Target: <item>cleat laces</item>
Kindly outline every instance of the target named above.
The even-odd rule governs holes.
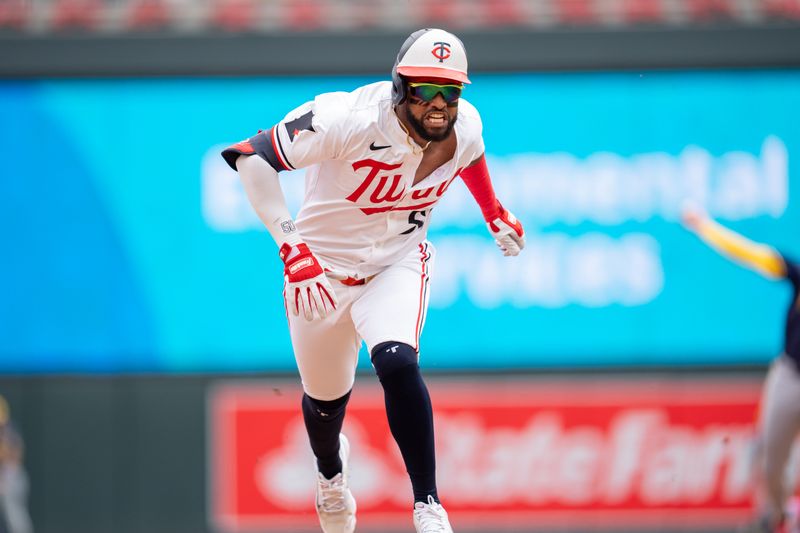
[[[324,478],[320,473],[318,476],[318,508],[322,511],[328,513],[337,513],[346,511],[345,486],[342,473],[339,473],[330,480]]]
[[[450,529],[446,513],[443,507],[434,500],[432,496],[428,496],[428,503],[419,502],[415,503],[414,515],[419,526],[420,533],[451,533],[453,529]]]

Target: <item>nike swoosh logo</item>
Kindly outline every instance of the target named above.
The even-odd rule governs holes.
[[[372,142],[369,147],[371,151],[372,149],[373,151],[377,150],[380,150],[385,149],[391,147],[391,145],[380,146],[376,146],[374,142]]]

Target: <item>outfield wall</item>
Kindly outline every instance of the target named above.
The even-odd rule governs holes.
[[[476,533],[612,532],[619,533],[727,533],[749,517],[754,492],[750,470],[760,373],[559,374],[427,375],[435,410],[439,488],[457,531]],[[294,376],[164,376],[0,378],[0,393],[6,397],[27,444],[25,463],[31,479],[30,509],[37,533],[309,533],[317,530],[313,504],[313,463],[302,427],[299,386]],[[386,423],[378,380],[367,372],[358,378],[344,429],[353,444],[352,485],[359,502],[360,532],[375,533],[409,531],[411,490]]]

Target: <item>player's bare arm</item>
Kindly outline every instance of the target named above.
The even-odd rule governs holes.
[[[683,208],[682,215],[682,223],[686,228],[694,233],[703,241],[720,254],[771,279],[784,279],[787,274],[785,262],[780,253],[772,247],[765,244],[755,242],[732,230],[723,226],[709,217],[704,211],[694,206],[688,205]]]

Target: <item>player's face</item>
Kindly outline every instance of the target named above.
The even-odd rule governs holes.
[[[449,137],[457,119],[459,89],[457,93],[447,88],[453,86],[454,82],[446,80],[428,79],[421,80],[413,79],[409,81],[409,93],[405,108],[405,117],[419,137],[427,141],[442,141]],[[424,86],[414,87],[414,83],[425,84],[436,84],[446,86],[441,92]],[[435,96],[427,102],[423,97],[422,89],[435,92]],[[448,100],[444,99],[446,91]]]

